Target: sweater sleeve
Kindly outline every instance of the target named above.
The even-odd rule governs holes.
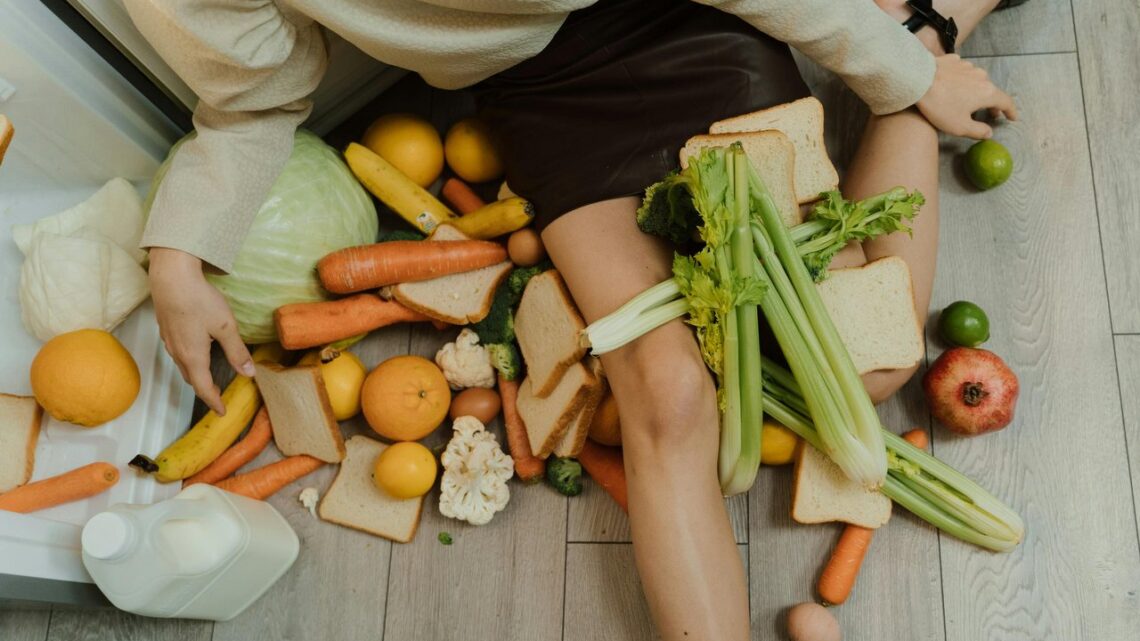
[[[134,23],[163,58],[200,98],[192,119],[197,135],[179,148],[155,197],[141,246],[181,249],[224,271],[229,271],[263,200],[291,153],[295,130],[311,112],[309,97],[324,73],[327,62],[324,34],[316,23],[303,18],[294,21],[286,17],[272,0],[183,0],[126,0],[125,4]]]
[[[926,92],[932,83],[935,69],[934,57],[908,30],[885,13],[870,0],[695,0],[740,17],[759,30],[796,48],[817,63],[837,74],[877,114],[893,113],[915,104]]]

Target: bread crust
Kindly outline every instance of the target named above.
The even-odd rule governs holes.
[[[34,472],[35,451],[42,424],[43,410],[33,397],[0,393],[0,397],[14,399],[20,402],[31,402],[34,406],[32,420],[27,429],[25,452],[25,466],[16,488],[29,482]]]

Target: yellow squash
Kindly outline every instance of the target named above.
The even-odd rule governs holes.
[[[391,209],[425,234],[430,233],[440,224],[457,218],[454,212],[380,156],[362,145],[351,142],[344,153],[348,166],[364,187]]]
[[[473,239],[490,239],[514,232],[528,225],[533,219],[535,214],[533,206],[529,201],[517,196],[490,203],[475,211],[447,223]]]
[[[154,460],[140,454],[131,461],[131,465],[151,474],[161,482],[171,482],[184,479],[202,470],[233,444],[261,407],[261,397],[253,379],[238,374],[222,393],[222,400],[226,410],[225,416],[219,416],[211,410],[180,438],[166,448]],[[281,362],[285,351],[276,343],[259,346],[253,353],[253,360],[257,362]]]

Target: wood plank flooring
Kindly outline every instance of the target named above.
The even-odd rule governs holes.
[[[1018,99],[1022,121],[998,125],[995,138],[1011,149],[1017,166],[1008,184],[981,195],[966,185],[957,164],[968,142],[944,138],[941,162],[942,238],[932,310],[964,297],[983,305],[992,320],[991,348],[1009,362],[1021,379],[1021,397],[1014,426],[979,439],[956,438],[936,426],[932,451],[1009,502],[1026,519],[1026,540],[1010,554],[991,554],[965,545],[898,509],[890,525],[877,533],[853,596],[835,612],[848,639],[959,641],[1001,640],[1114,641],[1135,638],[1140,625],[1140,494],[1140,328],[1140,86],[1140,4],[1133,0],[1039,0],[988,19],[963,50]],[[293,569],[246,613],[226,623],[149,620],[112,611],[0,604],[0,641],[302,641],[325,638],[401,641],[654,639],[633,562],[627,519],[594,484],[569,501],[544,486],[511,485],[512,504],[487,527],[466,526],[438,515],[438,491],[430,493],[416,541],[400,545],[318,521],[295,498],[305,485],[326,490],[336,470],[328,466],[271,499],[302,538],[302,553]],[[791,468],[763,468],[752,493],[728,502],[741,557],[749,572],[753,639],[783,639],[783,615],[791,604],[814,598],[814,583],[840,528],[795,525],[788,516]],[[434,91],[409,77],[329,138],[338,145],[356,135],[376,113],[411,110],[429,115],[441,128],[472,108],[469,97]],[[865,117],[855,98],[819,69],[805,64],[805,74],[827,107],[828,146],[841,167],[854,149]],[[424,326],[383,329],[353,349],[369,367],[396,353],[431,354],[452,335]],[[879,410],[885,425],[899,432],[931,423],[917,378]],[[927,363],[944,348],[928,330]],[[348,434],[367,429],[358,418],[345,426]],[[445,530],[455,542],[445,547],[435,538]]]

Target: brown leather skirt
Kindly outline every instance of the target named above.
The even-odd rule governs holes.
[[[571,13],[551,43],[537,55],[474,86],[480,116],[489,124],[504,156],[507,180],[513,191],[535,203],[540,230],[562,214],[592,202],[638,194],[678,166],[677,153],[688,137],[704,132],[715,120],[802,98],[810,93],[799,73],[787,45],[766,36],[737,17],[689,0],[602,0],[591,7]]]

